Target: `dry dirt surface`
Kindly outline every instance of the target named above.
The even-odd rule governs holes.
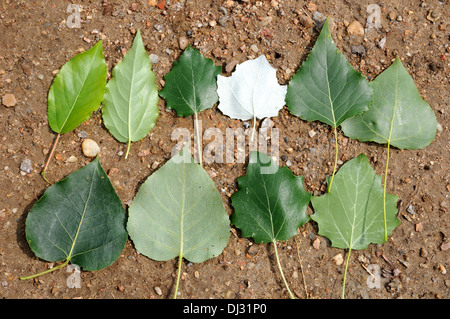
[[[334,41],[353,67],[371,80],[389,66],[395,57],[399,56],[414,80],[422,97],[431,105],[439,124],[435,140],[423,150],[391,150],[387,191],[399,196],[398,215],[401,222],[386,243],[352,253],[347,277],[346,298],[397,299],[445,299],[450,297],[449,228],[449,94],[449,0],[400,0],[375,2],[380,8],[380,28],[367,28],[368,8],[372,1],[355,0],[315,1],[269,0],[174,0],[34,1],[4,0],[0,2],[0,99],[9,94],[0,106],[0,297],[9,299],[64,298],[130,298],[141,299],[172,298],[178,261],[157,262],[138,254],[130,239],[115,263],[103,270],[92,272],[81,272],[81,288],[68,288],[67,279],[71,273],[64,269],[27,281],[21,281],[19,277],[39,272],[56,265],[37,258],[30,249],[25,239],[25,220],[31,208],[49,186],[40,174],[55,138],[47,119],[47,94],[55,74],[65,62],[102,39],[109,74],[130,47],[136,31],[140,29],[148,53],[152,59],[159,89],[164,86],[164,77],[188,43],[223,68],[223,75],[230,75],[234,65],[264,54],[276,70],[280,84],[287,84],[306,58],[318,36],[318,27],[323,17],[332,17]],[[123,157],[126,146],[114,139],[101,122],[101,109],[75,130],[62,136],[46,176],[53,182],[60,180],[91,161],[82,154],[81,143],[86,137],[95,140],[100,147],[100,160],[125,207],[131,202],[143,181],[170,158],[171,150],[177,142],[171,140],[171,132],[178,127],[186,127],[194,134],[192,118],[180,118],[159,99],[159,119],[147,138],[132,144],[129,159]],[[276,266],[273,246],[256,244],[250,239],[240,237],[240,231],[231,226],[231,238],[220,256],[198,264],[184,262],[178,298],[281,299],[290,298]],[[340,299],[344,267],[333,262],[333,257],[347,252],[330,246],[329,240],[318,235],[317,223],[310,221],[299,229],[298,235],[279,245],[281,260],[290,287],[298,298]],[[284,108],[273,121],[280,134],[280,166],[288,165],[295,175],[305,176],[305,188],[315,195],[323,195],[325,178],[331,174],[334,157],[333,128],[317,122],[310,123],[294,116]],[[237,189],[237,178],[245,174],[245,164],[212,164],[203,165],[216,184],[229,214],[233,213],[230,197]],[[347,139],[339,130],[340,164],[364,152],[377,173],[382,176],[386,158],[386,146]],[[234,128],[244,127],[245,123],[225,117],[216,107],[198,114],[203,127]],[[82,5],[80,27],[69,28],[72,12],[67,12],[69,4]],[[380,287],[367,285],[372,273],[379,269]],[[356,20],[363,26],[355,31],[347,28]]]

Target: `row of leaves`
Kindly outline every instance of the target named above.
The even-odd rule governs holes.
[[[436,129],[436,120],[430,107],[420,96],[411,77],[398,59],[371,83],[351,67],[332,41],[327,20],[310,54],[286,87],[278,84],[275,71],[263,56],[238,65],[230,78],[220,75],[221,68],[189,46],[165,77],[165,85],[159,94],[179,116],[192,116],[198,121],[198,113],[220,102],[218,107],[226,116],[243,120],[254,119],[250,141],[254,138],[257,119],[275,116],[285,104],[291,113],[308,121],[322,121],[334,128],[336,151],[333,174],[328,180],[328,193],[315,198],[303,188],[303,178],[294,176],[288,167],[279,168],[274,174],[264,174],[264,166],[277,165],[267,154],[251,152],[246,175],[238,179],[239,189],[231,198],[234,211],[231,221],[242,233],[242,237],[251,237],[258,243],[273,243],[280,272],[290,295],[294,297],[284,276],[277,250],[277,242],[290,239],[310,219],[306,209],[311,202],[315,213],[310,217],[319,224],[319,234],[328,237],[334,247],[349,249],[345,270],[342,297],[345,291],[345,280],[351,249],[365,249],[371,243],[381,244],[400,222],[396,217],[397,196],[385,193],[390,145],[404,149],[423,148],[433,140]],[[119,256],[129,235],[138,251],[153,260],[168,260],[178,257],[179,263],[175,294],[176,298],[183,258],[193,262],[202,262],[220,254],[228,243],[230,222],[214,183],[202,166],[192,159],[189,148],[185,148],[151,175],[139,189],[129,208],[127,222],[125,211],[98,159],[51,186],[34,206],[27,217],[26,228],[27,239],[36,256],[49,261],[65,261],[48,272],[72,262],[88,270],[102,269],[113,263]],[[128,144],[126,157],[129,153],[131,143],[144,138],[153,127],[158,116],[158,92],[150,61],[138,31],[131,49],[114,68],[111,80],[106,85],[106,68],[100,42],[91,49],[67,62],[56,77],[49,93],[49,125],[57,134],[54,146],[43,171],[43,177],[60,135],[72,130],[88,118],[101,102],[104,124],[118,141]],[[346,136],[360,140],[387,144],[387,157],[383,189],[380,176],[375,174],[366,156],[362,154],[344,164],[335,175],[338,156],[337,129],[340,125]],[[193,126],[199,138],[198,124]]]

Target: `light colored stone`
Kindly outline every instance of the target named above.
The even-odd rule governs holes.
[[[3,105],[7,107],[12,107],[16,105],[17,101],[14,95],[8,93],[3,96],[2,101]]]
[[[343,257],[341,253],[338,254],[333,257],[332,256],[332,261],[337,265],[339,266],[340,265],[343,263]]]
[[[95,157],[99,154],[100,150],[99,146],[98,145],[94,140],[90,139],[85,139],[82,144],[82,150],[84,155],[91,158]]]
[[[356,20],[352,22],[351,22],[347,28],[347,33],[350,35],[363,36],[364,34],[364,29],[362,25]]]

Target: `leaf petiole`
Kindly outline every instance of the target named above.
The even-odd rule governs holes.
[[[329,185],[327,191],[330,192],[333,181],[336,172],[337,166],[338,154],[338,150],[337,133],[337,128],[335,127],[334,126],[335,144],[335,158],[333,171]]]
[[[131,144],[131,140],[129,140],[127,144],[127,150],[125,156],[125,158],[126,160],[129,154]]]
[[[45,181],[51,184],[46,177],[45,174],[51,159],[56,148],[56,146],[59,140],[61,134],[59,132],[56,137],[55,141],[50,152],[47,160],[41,173],[41,174]]]
[[[175,291],[173,297],[173,299],[177,299],[177,295],[178,291],[179,283],[181,275],[181,269],[183,256],[182,258],[181,254],[180,254],[178,262],[178,267],[176,283],[175,287]]]
[[[22,277],[20,277],[20,280],[27,280],[32,279],[37,277],[54,271],[64,267],[65,266],[69,263],[69,259],[68,258],[65,262],[52,268],[47,270],[33,275]]]
[[[346,277],[348,268],[349,260],[351,253],[352,249],[350,247],[347,255],[345,268],[344,273],[343,283],[342,288],[342,293],[341,298],[344,299],[345,299],[345,289]]]
[[[386,195],[387,177],[388,169],[390,153],[390,142],[388,142],[387,145],[387,156],[385,170],[384,178],[383,191],[383,208],[384,228],[384,240],[386,241],[388,240],[387,229],[386,210]]]
[[[291,291],[288,284],[286,279],[285,278],[281,265],[279,258],[278,252],[277,249],[277,241],[275,240],[274,239],[273,244],[275,249],[275,253],[278,267],[281,274],[281,276],[287,289],[291,299],[296,299],[294,295]]]

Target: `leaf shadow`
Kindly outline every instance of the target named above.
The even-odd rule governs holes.
[[[17,219],[16,236],[17,243],[19,247],[28,257],[32,258],[36,257],[34,253],[31,249],[26,239],[26,219],[29,213],[35,204],[43,195],[46,189],[46,188],[42,189],[24,209],[19,218]]]

